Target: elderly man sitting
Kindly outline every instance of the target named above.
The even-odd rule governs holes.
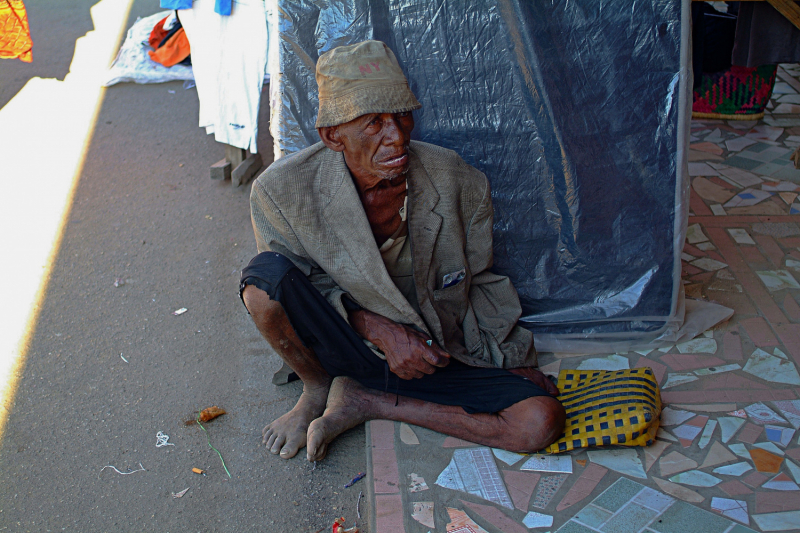
[[[516,325],[521,309],[517,295],[508,278],[491,273],[493,208],[487,178],[449,150],[410,139],[414,124],[412,111],[422,106],[413,95],[393,53],[382,42],[368,41],[331,50],[318,59],[316,74],[319,91],[318,131],[322,142],[273,163],[254,183],[251,195],[252,219],[259,253],[242,272],[241,296],[259,331],[303,383],[303,392],[294,409],[263,428],[264,442],[271,452],[289,459],[305,445],[309,461],[323,459],[329,443],[342,432],[370,419],[398,420],[485,445],[520,452],[538,451],[560,437],[566,417],[555,386],[537,370],[532,334]]]

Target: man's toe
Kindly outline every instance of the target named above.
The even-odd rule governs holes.
[[[280,452],[280,456],[285,459],[291,458],[295,456],[302,447],[302,443],[291,441],[293,442],[288,442],[281,448]]]
[[[283,446],[285,442],[285,438],[281,435],[275,435],[273,434],[268,442],[268,446],[272,454],[278,454]]]

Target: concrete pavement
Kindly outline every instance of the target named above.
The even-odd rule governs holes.
[[[303,456],[285,462],[259,445],[262,426],[292,407],[301,390],[297,383],[277,388],[269,380],[280,364],[252,324],[237,296],[238,272],[256,252],[249,216],[248,187],[237,188],[209,179],[209,166],[222,157],[222,148],[197,127],[198,103],[195,89],[185,91],[180,83],[152,85],[122,84],[106,89],[59,246],[55,253],[14,397],[6,400],[10,412],[0,447],[0,531],[326,531],[335,517],[344,516],[353,525],[360,485],[344,490],[343,485],[365,468],[364,429],[359,427],[338,439],[326,460],[313,467]],[[92,29],[89,9],[96,1],[61,3],[26,1],[32,29],[34,64],[0,61],[0,107],[8,104],[32,76],[64,78],[78,38]],[[220,451],[231,474],[230,480],[198,425],[184,426],[200,409],[217,404],[229,413],[205,425],[212,444]],[[262,105],[260,145],[266,164],[272,160],[266,97]],[[158,1],[136,0],[124,25],[158,10]],[[27,209],[36,209],[37,196],[47,193],[31,181]],[[174,446],[156,447],[156,433],[166,433]],[[112,465],[124,472],[140,466],[146,470],[123,476],[103,466]],[[21,155],[37,165],[37,146]],[[3,227],[0,232],[24,232],[25,227]],[[8,249],[3,261],[14,261],[15,252]],[[193,466],[207,471],[205,477],[192,473]],[[182,306],[189,310],[178,317],[171,313]],[[6,303],[7,313],[23,312]],[[179,500],[171,495],[189,489]]]

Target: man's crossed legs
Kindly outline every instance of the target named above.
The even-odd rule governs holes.
[[[242,298],[260,332],[278,354],[303,382],[303,392],[294,409],[263,428],[264,444],[273,452],[289,459],[306,445],[308,461],[324,459],[329,443],[341,433],[367,420],[384,419],[406,422],[476,443],[519,452],[531,452],[544,448],[561,435],[565,419],[564,408],[550,394],[558,392],[541,373],[532,369],[509,370],[470,367],[455,360],[420,379],[402,380],[389,370],[388,364],[373,353],[358,335],[290,261],[280,254],[265,252],[256,256],[242,274]]]

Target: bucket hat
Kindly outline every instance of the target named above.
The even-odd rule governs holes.
[[[412,92],[393,52],[383,43],[379,41],[369,40],[351,45],[334,48],[319,57],[316,67],[316,77],[319,95],[319,110],[315,126],[319,128],[343,124],[368,113],[394,113],[411,111],[422,107]]]

